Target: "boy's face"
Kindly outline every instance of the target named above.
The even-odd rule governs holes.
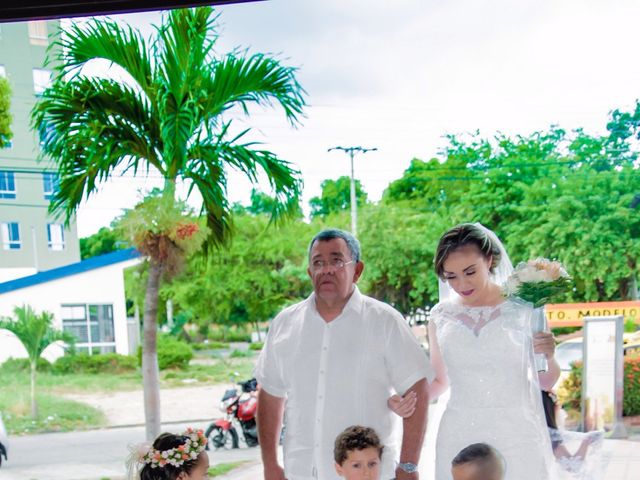
[[[480,462],[474,461],[454,466],[451,469],[453,480],[503,480],[503,475],[501,466],[492,462]]]
[[[342,465],[335,463],[336,472],[346,480],[379,480],[380,472],[380,458],[378,448],[370,447],[365,449],[350,451]]]

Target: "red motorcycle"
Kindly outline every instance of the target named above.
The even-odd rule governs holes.
[[[258,438],[256,418],[257,408],[257,380],[253,378],[246,381],[238,383],[241,391],[236,388],[226,390],[221,401],[220,408],[225,415],[224,417],[216,420],[210,424],[205,433],[208,440],[207,449],[211,447],[217,450],[222,448],[231,449],[239,448],[238,425],[242,432],[244,440],[248,447],[258,446]]]

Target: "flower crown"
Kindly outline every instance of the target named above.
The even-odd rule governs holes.
[[[204,451],[207,444],[207,440],[202,430],[195,430],[189,428],[182,434],[188,438],[183,445],[166,450],[161,451],[149,446],[143,450],[138,450],[140,463],[149,464],[152,468],[163,467],[169,464],[175,467],[179,467],[186,461],[195,460],[202,451]]]

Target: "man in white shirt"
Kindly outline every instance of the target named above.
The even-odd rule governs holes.
[[[272,322],[266,342],[255,369],[255,375],[261,386],[258,405],[259,440],[261,446],[265,480],[339,480],[334,468],[333,449],[335,437],[347,427],[356,424],[374,428],[385,446],[380,480],[418,480],[417,466],[426,428],[428,399],[427,380],[432,374],[426,355],[400,313],[388,305],[361,294],[356,284],[364,269],[358,241],[349,233],[338,230],[325,230],[314,237],[309,248],[309,273],[315,292],[305,300],[282,311]],[[402,443],[399,455],[393,438],[393,425],[397,418],[387,407],[387,399],[394,392],[417,399],[415,413],[403,421]],[[277,461],[277,446],[285,408],[286,422],[284,446],[284,469]]]

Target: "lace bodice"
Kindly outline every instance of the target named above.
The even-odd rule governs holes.
[[[432,318],[435,323],[437,339],[447,370],[451,391],[450,406],[463,405],[467,408],[521,407],[528,398],[530,390],[528,369],[531,339],[530,322],[531,308],[506,300],[504,303],[491,307],[466,307],[460,304],[450,302],[438,304],[432,311]]]

